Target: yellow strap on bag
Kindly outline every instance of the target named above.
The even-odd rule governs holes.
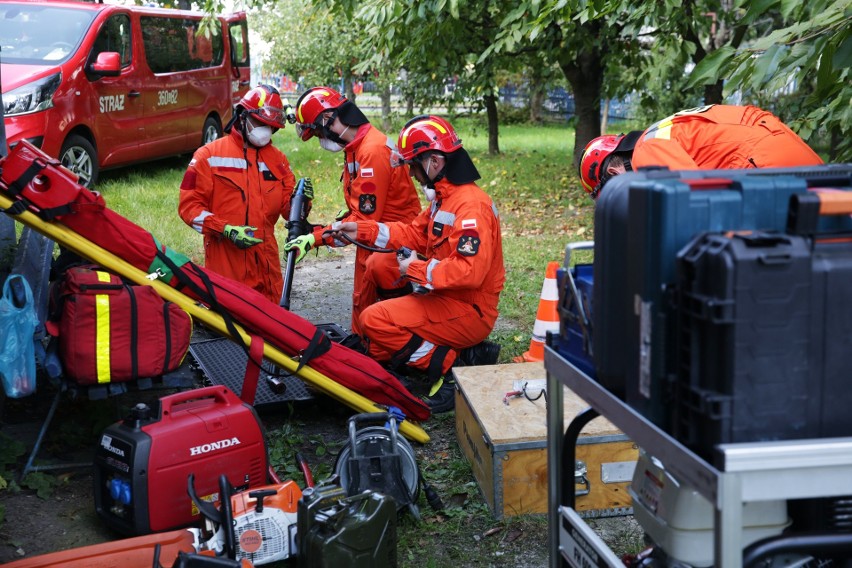
[[[99,384],[109,383],[111,378],[110,347],[110,298],[108,294],[99,294],[95,296],[96,316],[96,364],[97,380]],[[96,271],[99,282],[109,283],[111,280],[110,274],[106,272]]]

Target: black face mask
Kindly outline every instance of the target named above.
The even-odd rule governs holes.
[[[316,127],[322,137],[330,140],[344,147],[348,143],[328,127],[334,122],[334,121],[338,115],[338,111],[334,110],[330,118],[326,120],[324,126],[322,123],[322,116],[318,117]]]

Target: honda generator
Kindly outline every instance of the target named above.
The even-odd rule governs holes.
[[[218,479],[223,473],[237,492],[268,484],[268,458],[263,427],[253,408],[223,386],[214,386],[179,393],[161,398],[158,412],[153,412],[146,404],[138,404],[127,419],[111,425],[103,432],[95,454],[95,504],[98,515],[117,531],[127,535],[141,535],[190,525],[198,521],[200,513],[187,494],[187,476],[194,474],[197,493],[204,501],[219,502]]]

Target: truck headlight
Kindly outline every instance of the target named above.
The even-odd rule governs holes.
[[[17,88],[2,95],[2,99],[4,107],[4,115],[8,116],[39,111],[53,107],[52,99],[61,81],[61,71],[54,74],[37,80]]]

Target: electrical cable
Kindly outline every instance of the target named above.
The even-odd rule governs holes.
[[[383,253],[396,253],[399,251],[397,249],[393,249],[387,248],[377,247],[365,244],[353,239],[346,234],[341,231],[338,236],[344,240],[359,247],[372,252]]]

